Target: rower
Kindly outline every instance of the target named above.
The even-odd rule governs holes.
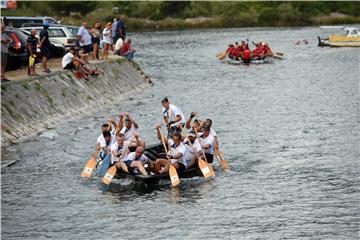
[[[212,127],[212,120],[208,118],[206,119],[205,120],[203,126],[204,128],[204,126],[208,126],[210,129],[210,133],[214,138],[214,147],[217,151],[218,149],[218,144],[219,146],[217,134],[213,128]]]
[[[182,128],[185,124],[185,117],[184,115],[180,109],[174,105],[170,104],[168,98],[166,97],[161,100],[163,107],[164,107],[162,111],[165,124],[166,124],[168,131],[168,137],[171,138],[175,132],[181,134],[181,129],[179,126],[180,124]]]
[[[117,167],[122,169],[125,171],[127,170],[126,166],[123,161],[124,158],[125,160],[130,152],[130,151],[126,142],[125,144],[124,136],[120,133],[116,136],[116,140],[111,146],[111,151],[112,155],[111,160],[111,165],[117,164]],[[120,158],[121,156],[121,160]]]
[[[214,151],[214,146],[215,142],[214,138],[210,133],[210,128],[208,125],[204,125],[202,133],[199,133],[199,144],[200,144],[202,149],[204,149],[205,154],[207,162],[210,163],[214,162],[213,161]],[[202,154],[199,156],[203,158],[203,155]]]
[[[185,146],[184,145],[181,140],[181,134],[177,132],[174,132],[172,138],[173,139],[170,139],[164,138],[165,144],[169,145],[169,152],[167,153],[170,160],[172,164],[177,170],[178,174],[180,175],[184,173],[186,169],[186,162],[184,157],[186,150]],[[168,159],[160,158],[161,159],[156,159],[156,164],[155,168],[157,173],[163,174],[168,172],[169,170],[169,161]],[[158,123],[156,126],[158,139],[161,140],[162,138],[160,131],[160,126]]]
[[[127,111],[124,115],[125,119],[125,126],[121,129],[120,133],[124,135],[125,142],[127,143],[130,149],[134,149],[131,151],[134,151],[135,150],[137,146],[142,146],[144,149],[145,145],[145,142],[139,138],[139,127],[137,123],[130,115]],[[134,140],[134,138],[137,133],[137,136]],[[132,141],[132,142],[129,141],[133,140]]]
[[[151,160],[142,153],[144,153],[144,149],[142,146],[138,146],[135,151],[136,152],[132,152],[129,154],[124,162],[127,168],[129,173],[136,173],[136,168],[142,175],[147,176],[148,174],[144,167],[145,164],[148,164],[151,171],[154,168],[155,164],[155,162]]]
[[[185,145],[186,151],[184,156],[186,163],[187,169],[190,168],[195,165],[197,158],[198,155],[201,154],[201,147],[199,144],[197,138],[196,140],[196,135],[194,131],[190,131],[187,136],[183,141],[184,147]]]

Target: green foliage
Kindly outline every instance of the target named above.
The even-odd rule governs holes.
[[[61,18],[62,22],[75,25],[81,25],[82,20],[86,19],[91,26],[96,20],[100,20],[103,24],[110,21],[115,17],[122,15],[129,31],[135,31],[151,29],[176,29],[200,27],[238,27],[261,26],[295,26],[317,24],[321,21],[349,23],[359,23],[360,11],[360,2],[338,1],[248,1],[141,1],[46,1],[18,1],[18,7],[15,11],[3,10],[1,15],[19,15],[28,16],[41,15],[52,16],[59,19]],[[342,18],[332,17],[328,19],[318,19],[315,17],[328,16],[334,12],[348,15]],[[187,18],[199,18],[206,17],[205,21],[195,21],[189,20],[183,21]]]

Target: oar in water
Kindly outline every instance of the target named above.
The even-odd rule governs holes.
[[[275,52],[275,54],[282,56],[285,54],[281,52]]]
[[[223,55],[226,54],[226,50],[225,52],[221,52],[217,54],[216,55],[217,59],[218,58]]]
[[[161,139],[166,155],[169,162],[169,174],[172,186],[173,187],[177,186],[180,182],[180,180],[177,173],[176,169],[172,164],[167,153],[168,153],[166,145],[163,137],[161,133],[160,132]]]
[[[96,157],[99,151],[98,149],[97,149],[90,159],[85,165],[81,175],[83,177],[90,177],[94,169],[96,162]]]
[[[219,161],[222,168],[222,169],[226,170],[229,169],[227,161],[223,158],[223,154],[219,151],[221,150],[215,150],[215,155],[216,157]]]
[[[198,163],[199,167],[203,174],[205,178],[207,178],[211,176],[215,176],[215,174],[214,170],[211,165],[207,162],[206,156],[203,148],[201,147],[202,153],[203,154],[204,160],[198,157]],[[200,146],[201,146],[201,142],[199,136],[198,138],[198,133],[196,129],[197,128],[194,128],[195,134],[197,139],[198,139]]]
[[[222,55],[218,56],[218,59],[221,60],[225,59],[227,57],[227,53],[225,52],[223,52]]]

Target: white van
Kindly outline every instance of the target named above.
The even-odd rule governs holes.
[[[50,17],[45,16],[43,17],[36,17],[16,16],[2,16],[1,18],[3,21],[5,25],[5,26],[12,25],[12,27],[19,28],[24,26],[24,24],[36,24],[41,25],[46,22],[47,22],[50,24],[60,24],[60,22],[59,22],[54,19]]]
[[[72,46],[76,46],[76,36],[74,36],[72,32],[68,28],[67,26],[57,25],[59,26],[54,25],[50,25],[48,31],[50,40],[51,39],[53,39],[58,41],[65,45],[66,48],[70,48]],[[32,30],[30,29],[36,29],[37,35],[40,35],[40,31],[44,28],[41,26],[35,26],[29,27],[31,26],[27,27],[22,27],[19,29],[25,30],[29,32]]]

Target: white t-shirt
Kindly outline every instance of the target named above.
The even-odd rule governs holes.
[[[123,45],[123,40],[120,38],[116,41],[115,46],[115,51],[120,50],[120,49]]]
[[[212,136],[217,137],[217,134],[213,128],[210,128],[210,133]]]
[[[205,149],[204,150],[205,153],[212,154],[213,156],[214,152],[214,140],[215,142],[214,135],[213,137],[210,133],[206,138],[202,135],[204,134],[199,134],[199,136],[200,142],[198,142],[202,145],[210,144],[211,146],[209,148]]]
[[[176,162],[180,162],[181,163],[186,167],[187,165],[185,159],[186,148],[182,142],[177,146],[175,145],[173,140],[169,139],[169,150],[171,155],[173,156],[179,154],[177,153],[181,153],[183,155],[178,159],[170,159],[172,163]]]
[[[124,155],[122,157],[123,160],[126,160],[129,153],[128,144],[127,144],[124,142],[120,148],[117,141],[115,141],[111,146],[111,151],[112,155],[111,162],[112,164],[119,161],[119,159],[115,154],[114,156],[113,151],[117,151],[116,152],[121,155],[120,156],[124,153]]]
[[[100,147],[102,147],[106,146],[106,142],[103,136],[103,134],[101,134],[97,139],[97,143],[101,144],[100,145]],[[116,130],[113,130],[109,133],[111,133],[111,139],[110,144],[113,144],[115,140],[115,135],[114,137],[115,131]]]
[[[147,162],[148,158],[149,157],[146,157],[143,153],[138,160],[137,158],[136,160],[136,153],[134,152],[130,152],[132,153],[129,153],[126,159],[126,161],[132,161],[137,160],[141,161],[142,164],[145,164]]]
[[[69,52],[65,54],[62,59],[62,68],[65,68],[67,64],[71,63],[74,56],[71,52]]]
[[[165,108],[163,108],[162,113],[163,111],[163,116],[167,117],[169,122],[172,121],[174,121],[177,115],[179,115],[183,118],[180,121],[173,124],[170,126],[177,126],[177,124],[181,123],[185,124],[185,117],[181,110],[177,107],[175,105],[169,104],[169,110],[168,110]]]
[[[79,45],[81,46],[85,46],[90,44],[92,43],[91,41],[91,37],[89,33],[88,29],[83,26],[82,25],[78,31],[77,35],[81,37],[81,40],[83,40],[83,42],[79,41]]]
[[[109,44],[111,43],[111,38],[110,36],[111,30],[107,28],[104,28],[103,33],[103,42]]]
[[[193,158],[200,150],[201,153],[201,146],[199,144],[197,139],[196,138],[194,142],[191,147],[190,143],[189,145],[189,141],[186,137],[183,142],[184,145],[186,149],[185,155],[184,157],[187,164],[188,165],[189,163]]]
[[[125,141],[129,141],[133,139],[135,131],[137,134],[139,131],[139,129],[134,127],[133,123],[130,129],[125,128],[127,127],[125,126],[121,129],[120,133],[124,135],[124,137]]]

